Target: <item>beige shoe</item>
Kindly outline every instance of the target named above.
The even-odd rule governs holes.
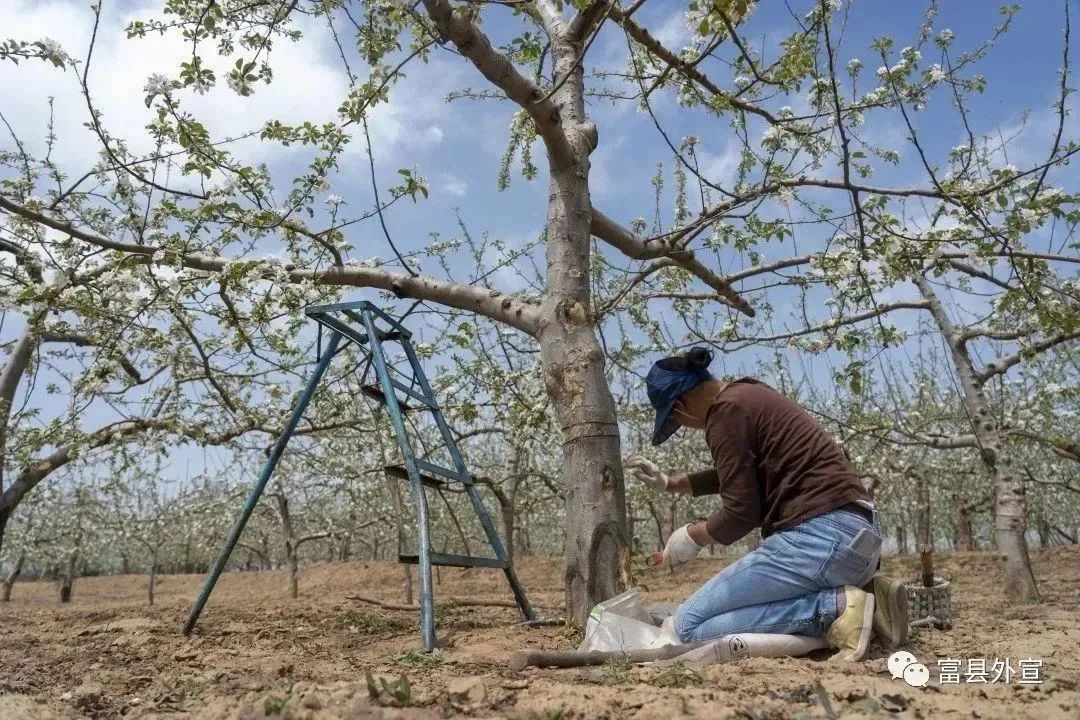
[[[889,648],[895,648],[907,642],[909,633],[909,606],[906,588],[903,582],[878,574],[873,578],[873,594],[875,602],[873,617],[873,631]]]
[[[830,647],[839,650],[829,661],[852,662],[862,660],[865,656],[871,639],[874,613],[875,597],[855,587],[845,585],[844,589],[846,604],[844,611],[829,627],[824,636]]]

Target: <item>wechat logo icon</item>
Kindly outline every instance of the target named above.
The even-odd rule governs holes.
[[[891,676],[895,679],[902,679],[909,685],[913,687],[925,687],[929,680],[930,672],[926,665],[918,662],[914,655],[906,651],[897,651],[890,656],[887,663]]]

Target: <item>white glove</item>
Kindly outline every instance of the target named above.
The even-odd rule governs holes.
[[[673,566],[679,565],[697,557],[701,548],[690,536],[688,532],[688,525],[684,525],[673,532],[669,538],[662,553],[662,560]]]
[[[654,491],[661,492],[667,491],[669,487],[669,477],[654,463],[641,455],[633,454],[624,463],[624,468],[638,480]]]

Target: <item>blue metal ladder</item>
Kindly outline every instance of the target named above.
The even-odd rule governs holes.
[[[399,555],[399,562],[418,564],[420,569],[420,601],[422,642],[426,651],[436,650],[432,565],[463,567],[499,568],[503,570],[522,614],[527,621],[537,618],[518,580],[486,507],[481,499],[412,345],[410,332],[398,321],[367,301],[307,307],[306,314],[320,324],[319,360],[228,538],[221,554],[211,571],[183,629],[185,636],[192,631],[225,565],[331,360],[349,343],[355,343],[368,357],[361,381],[363,394],[381,403],[387,409],[403,458],[403,464],[385,467],[387,477],[409,481],[417,512],[419,546],[417,555]],[[426,487],[441,488],[455,483],[462,486],[483,528],[494,554],[494,558],[432,552]],[[417,458],[406,430],[403,413],[409,410],[429,411],[455,467],[447,468]],[[393,379],[383,347],[383,342],[399,342],[411,366],[409,384]],[[326,348],[322,348],[322,330],[330,330]],[[372,368],[375,372],[375,383],[364,385]]]

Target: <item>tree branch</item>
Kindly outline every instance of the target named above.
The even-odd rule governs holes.
[[[117,438],[134,434],[148,429],[165,426],[168,421],[157,418],[146,418],[137,420],[127,420],[107,425],[90,434],[84,443],[63,446],[43,458],[31,461],[25,465],[17,478],[0,496],[0,508],[12,507],[16,504],[43,479],[51,473],[75,459],[77,454],[77,447],[84,444],[87,449],[96,449]]]
[[[328,531],[322,531],[324,532],[314,533],[297,539],[294,546],[294,550],[299,549],[300,546],[307,542],[311,541],[333,537],[335,533]]]
[[[751,317],[755,315],[754,309],[731,286],[727,281],[703,265],[696,257],[693,251],[670,247],[656,243],[653,247],[649,247],[645,239],[618,224],[594,208],[592,213],[591,230],[592,234],[616,248],[625,255],[634,259],[644,260],[665,257],[687,270],[711,287],[733,307]]]
[[[872,319],[896,310],[911,309],[929,309],[929,303],[922,301],[898,301],[892,303],[882,304],[870,310],[825,322],[818,325],[787,333],[764,337],[757,337],[753,339],[758,342],[772,342],[836,329],[843,326],[852,325],[865,320]]]
[[[553,160],[564,162],[572,157],[570,144],[561,124],[558,107],[549,99],[540,101],[545,95],[536,84],[518,72],[509,59],[493,47],[488,37],[470,20],[446,0],[422,0],[426,10],[440,33],[453,42],[459,51],[491,82],[522,108],[532,119],[540,136],[544,139]]]
[[[605,9],[609,6],[615,6],[619,0],[593,0],[590,4],[573,18],[567,30],[569,36],[576,41],[582,41],[605,14]]]
[[[1054,336],[1021,349],[1011,354],[999,357],[989,363],[981,370],[976,372],[975,376],[979,383],[983,384],[994,376],[1004,373],[1012,367],[1022,362],[1025,358],[1052,348],[1058,345],[1080,337],[1080,331]]]
[[[412,276],[380,269],[350,265],[313,270],[266,261],[250,261],[214,256],[184,253],[162,247],[120,242],[76,227],[67,221],[37,212],[0,195],[0,208],[29,220],[63,232],[99,248],[113,250],[140,257],[143,263],[176,266],[218,274],[234,263],[247,263],[261,267],[261,276],[269,280],[282,279],[291,283],[312,282],[318,284],[373,288],[390,291],[399,297],[429,300],[463,310],[473,312],[514,327],[530,335],[535,335],[539,312],[537,307],[497,291],[421,276]]]
[[[683,60],[665,47],[644,28],[631,19],[618,5],[613,5],[609,12],[610,17],[623,27],[634,40],[690,81],[702,87],[724,103],[745,112],[757,115],[774,124],[781,124],[783,121],[764,109],[742,100],[733,94],[722,90],[698,69]]]
[[[1008,430],[1009,435],[1027,438],[1040,444],[1048,446],[1059,456],[1075,462],[1080,462],[1080,443],[1054,438],[1023,429]]]
[[[44,282],[43,277],[42,266],[34,256],[23,248],[8,240],[0,238],[0,251],[8,252],[15,256],[16,263],[23,266],[26,270],[31,279],[38,283]]]
[[[103,347],[102,343],[77,333],[45,330],[40,337],[41,342],[69,343],[81,347]],[[144,380],[141,374],[131,361],[120,355],[116,360],[124,372],[137,384],[143,384]]]

